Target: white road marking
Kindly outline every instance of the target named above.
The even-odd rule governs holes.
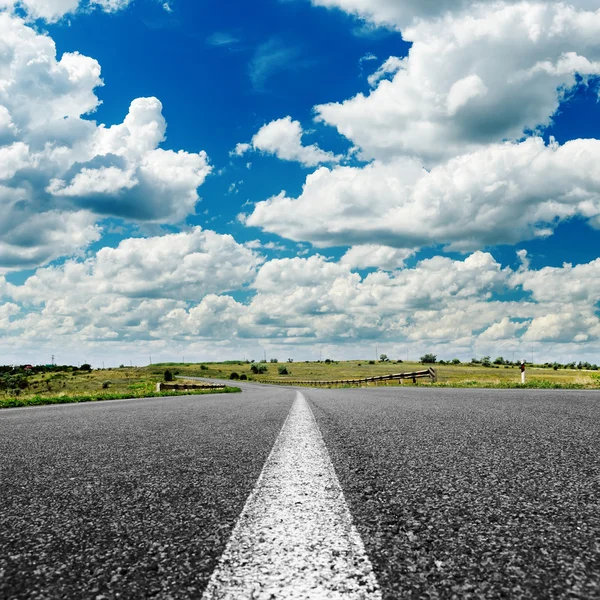
[[[323,440],[310,408],[303,395],[299,392],[254,489],[247,501],[219,563],[203,595],[201,600],[276,599],[315,599],[381,600],[381,593],[361,539],[353,523],[338,480]]]

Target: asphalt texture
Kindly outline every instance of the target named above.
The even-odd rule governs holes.
[[[464,390],[382,388],[367,390],[304,390],[320,428],[358,530],[374,568],[384,598],[600,598],[600,394],[595,392]]]
[[[3,410],[0,414],[0,598],[95,598],[198,598],[204,590],[246,501],[260,473],[296,395],[277,388],[255,388],[248,386],[243,393],[116,401]]]

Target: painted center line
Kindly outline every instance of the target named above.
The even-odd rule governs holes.
[[[314,417],[304,396],[299,392],[253,491],[247,501],[219,563],[203,595],[203,600],[252,598],[258,600],[283,599],[349,599],[380,600],[382,596],[359,534],[354,526],[338,480]]]

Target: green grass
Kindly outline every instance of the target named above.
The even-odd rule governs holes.
[[[14,390],[6,390],[0,393],[0,408],[62,403],[97,401],[119,399],[151,397],[157,397],[242,391],[238,388],[229,387],[224,390],[193,390],[189,392],[174,390],[167,390],[156,393],[156,383],[163,381],[164,370],[153,367],[134,368],[99,369],[88,372],[74,371],[39,374],[28,377],[29,386],[15,394]]]
[[[71,403],[105,401],[103,400],[115,400],[136,398],[181,396],[190,395],[198,395],[222,393],[241,392],[240,388],[226,386],[228,387],[211,390],[176,391],[154,392],[150,392],[142,395],[122,394],[69,395],[57,396],[37,396],[11,397],[0,399],[0,409],[7,408]]]

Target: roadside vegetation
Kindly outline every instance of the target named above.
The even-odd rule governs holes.
[[[85,364],[80,367],[65,365],[27,366],[0,366],[0,408],[119,399],[207,394],[230,392],[239,392],[240,388],[228,387],[224,389],[183,391],[173,390],[156,392],[156,383],[166,380],[167,375],[164,368],[142,367],[125,367],[106,369],[92,369],[90,365]]]
[[[274,359],[258,362],[241,360],[216,363],[186,364],[170,363],[166,366],[177,371],[179,375],[223,379],[230,379],[232,373],[236,379],[260,382],[273,381],[283,383],[290,383],[301,380],[320,381],[347,379],[355,379],[421,370],[432,367],[437,371],[438,383],[432,383],[425,379],[418,380],[416,384],[406,379],[402,385],[450,387],[570,389],[600,389],[600,371],[595,364],[576,362],[565,364],[552,363],[536,364],[526,364],[526,385],[521,385],[519,364],[500,357],[492,359],[488,357],[474,358],[468,362],[462,362],[458,359],[439,360],[434,354],[426,354],[418,361],[395,360],[383,354],[379,360],[336,361],[332,359],[317,361],[298,362],[288,359],[283,370],[282,363]],[[377,383],[376,385],[400,385],[398,381]]]

